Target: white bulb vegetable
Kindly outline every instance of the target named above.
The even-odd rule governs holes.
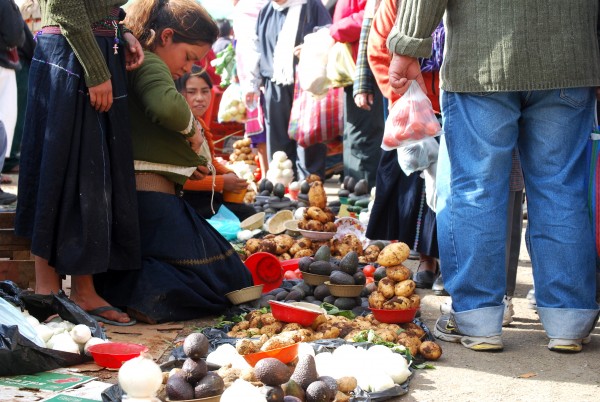
[[[54,334],[53,330],[49,328],[45,325],[39,325],[35,327],[35,329],[39,337],[46,343],[48,342],[48,341]]]
[[[81,344],[85,344],[92,336],[90,328],[87,326],[82,324],[78,324],[71,330],[70,334],[72,338],[76,343]]]
[[[83,351],[86,355],[91,356],[88,349],[89,349],[89,347],[97,344],[106,343],[107,341],[103,339],[95,337],[91,337],[85,344],[83,350]]]
[[[162,383],[163,378],[161,369],[154,361],[145,354],[141,355],[125,362],[119,370],[118,377],[119,384],[125,393],[129,396],[135,398],[149,398],[155,396]]]

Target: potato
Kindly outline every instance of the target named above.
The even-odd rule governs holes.
[[[365,258],[367,262],[376,262],[380,251],[379,247],[376,245],[369,245],[365,250],[364,252]]]
[[[442,350],[441,346],[436,343],[432,341],[425,341],[420,344],[418,351],[426,360],[438,360],[442,354]]]
[[[357,381],[355,377],[347,376],[346,377],[342,377],[338,379],[337,380],[338,389],[340,392],[347,393],[353,392],[357,385]]]
[[[245,245],[245,251],[249,254],[253,254],[259,251],[260,250],[261,240],[256,238],[252,238],[248,240],[247,241]]]
[[[320,208],[312,206],[306,210],[304,215],[306,219],[311,220],[317,220],[322,223],[327,223],[328,221],[328,217],[326,213]]]
[[[420,296],[417,294],[414,293],[408,297],[411,303],[411,308],[415,309],[420,307]]]
[[[296,241],[299,246],[304,249],[311,248],[312,244],[312,242],[310,239],[303,237],[297,240]]]
[[[397,335],[395,332],[388,329],[379,329],[375,330],[375,332],[383,341],[390,342],[395,342],[397,339]]]
[[[394,290],[396,296],[399,296],[408,297],[413,294],[416,286],[414,281],[410,279],[409,279],[396,283]]]
[[[310,249],[301,249],[292,256],[295,258],[308,257],[313,255],[313,251]]]
[[[397,339],[395,343],[405,346],[410,352],[412,356],[416,356],[419,351],[419,348],[421,344],[421,340],[419,338],[415,337],[404,332],[399,334]]]
[[[411,273],[410,269],[403,265],[395,265],[397,266],[386,267],[386,276],[395,281],[400,282],[408,279],[411,277]]]
[[[323,229],[326,232],[335,232],[337,231],[337,227],[335,223],[333,222],[328,222],[324,224]]]
[[[275,254],[277,249],[277,246],[274,240],[268,239],[263,239],[260,244],[260,251],[265,252],[272,253],[270,254]]]
[[[310,174],[306,180],[309,184],[313,183],[314,182],[318,182],[316,181],[322,182],[321,177],[316,174]]]
[[[404,297],[394,297],[386,301],[383,305],[383,309],[390,310],[405,310],[410,308],[411,304],[410,300],[408,298]]]
[[[320,221],[316,220],[309,220],[305,226],[306,231],[307,230],[316,231],[323,231],[323,225]]]
[[[327,198],[326,193],[323,187],[322,182],[316,181],[311,184],[308,195],[309,201],[309,205],[323,209],[327,206]]]
[[[380,265],[388,267],[402,264],[408,257],[410,253],[410,249],[407,244],[400,242],[392,243],[386,246],[380,253],[377,259],[377,261]]]
[[[417,338],[422,339],[426,334],[424,330],[417,324],[411,322],[409,323],[404,323],[400,326],[406,333],[412,336],[419,337]]]
[[[350,397],[349,395],[338,390],[336,393],[334,400],[334,402],[346,402],[350,401]]]
[[[381,279],[378,284],[377,290],[382,294],[385,299],[389,299],[393,297],[394,297],[395,293],[394,286],[395,288],[395,282],[391,279],[386,277],[386,278]]]
[[[369,307],[378,309],[382,309],[383,305],[386,301],[386,299],[381,292],[377,291],[373,291],[368,297]]]
[[[277,235],[274,239],[276,246],[276,255],[280,255],[287,252],[291,247],[294,243],[294,239],[290,236],[286,234]]]
[[[289,254],[293,256],[299,251],[303,249],[302,248],[296,241],[288,251]]]
[[[281,261],[289,260],[292,259],[292,255],[286,252],[278,256],[278,259]]]

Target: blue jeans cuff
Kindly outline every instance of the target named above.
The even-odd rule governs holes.
[[[598,319],[599,309],[575,309],[557,308],[539,307],[538,305],[537,309],[540,319],[549,338],[576,339],[581,339],[589,335]]]
[[[504,311],[504,305],[499,306],[488,307],[459,312],[454,312],[454,319],[459,331],[464,335],[486,337],[500,335],[502,330],[502,319]]]

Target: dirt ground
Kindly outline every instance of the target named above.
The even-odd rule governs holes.
[[[546,347],[548,341],[535,311],[529,308],[526,298],[527,293],[532,286],[532,276],[530,259],[523,245],[520,257],[516,293],[514,299],[515,314],[513,323],[503,331],[504,351],[494,353],[476,352],[469,350],[458,344],[439,342],[443,349],[443,357],[434,363],[435,369],[417,370],[410,383],[408,394],[393,401],[528,401],[600,401],[600,332],[597,327],[592,337],[592,341],[581,353],[572,355],[550,352]],[[211,324],[210,319],[159,326],[136,325],[129,330],[109,326],[107,333],[113,339],[133,339],[137,342],[148,345],[154,358],[164,361],[177,341],[197,327]],[[449,298],[436,296],[430,291],[419,290],[422,300],[422,320],[432,330],[439,315],[439,306]],[[93,365],[82,368],[85,374],[98,376],[101,381],[116,383],[116,371],[101,370]],[[336,193],[336,178],[328,180],[326,187],[329,196]],[[3,186],[4,190],[16,193],[16,176],[12,176],[15,180],[14,186]],[[407,265],[414,270],[417,265],[417,261],[408,261]]]

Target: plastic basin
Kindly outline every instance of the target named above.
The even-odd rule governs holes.
[[[277,257],[267,252],[257,252],[246,259],[245,264],[247,268],[251,273],[254,285],[264,285],[263,288],[262,293],[266,293],[279,287],[283,281],[283,270]]]
[[[393,310],[383,309],[375,309],[371,308],[370,310],[377,321],[384,323],[406,323],[411,322],[414,320],[416,313],[418,309]]]
[[[147,352],[149,350],[146,346],[138,344],[117,342],[109,342],[90,346],[88,350],[97,365],[107,368],[113,368],[117,369],[121,367],[123,363],[138,356],[143,352]]]
[[[303,326],[310,326],[319,315],[324,314],[322,309],[314,305],[311,306],[309,303],[303,303],[300,305],[296,305],[272,300],[268,300],[271,307],[271,311],[275,319],[285,322],[292,323],[297,323]]]
[[[267,358],[275,358],[279,360],[285,364],[289,363],[295,359],[298,355],[298,351],[299,343],[295,343],[295,344],[267,351],[260,352],[249,354],[243,355],[244,359],[248,362],[249,365],[253,367],[262,359]]]

